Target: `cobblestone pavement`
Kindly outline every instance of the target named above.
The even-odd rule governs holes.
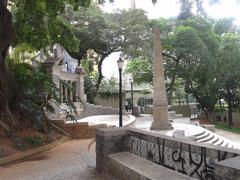
[[[106,174],[98,174],[95,169],[95,150],[93,145],[89,152],[87,149],[88,144],[93,140],[87,139],[89,140],[72,140],[68,141],[61,145],[55,148],[45,152],[39,154],[27,159],[0,167],[0,180],[116,180],[116,179]]]

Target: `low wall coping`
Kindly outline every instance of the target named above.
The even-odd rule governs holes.
[[[240,170],[240,156],[236,156],[238,157],[235,157],[224,160],[217,162],[217,164],[222,165],[222,166],[238,170]]]
[[[240,155],[240,150],[236,149],[233,149],[225,147],[211,145],[211,144],[196,142],[186,138],[185,139],[167,136],[168,135],[157,134],[156,132],[148,131],[143,130],[134,128],[126,127],[115,127],[111,128],[97,128],[96,130],[96,134],[97,136],[112,137],[116,136],[133,135],[139,135],[139,136],[143,135],[148,136],[165,139],[167,140],[180,142],[180,143],[193,145],[199,147],[203,147],[214,150],[219,151],[226,151],[230,153],[234,153]]]
[[[73,121],[74,122],[66,122],[65,125],[68,126],[89,126],[89,123],[87,122],[77,122],[77,123]]]
[[[127,135],[128,133],[128,128],[126,127],[113,127],[109,128],[97,128],[96,131],[96,135],[98,136],[111,137],[116,136],[120,136]]]
[[[214,150],[226,151],[230,153],[240,154],[240,150],[236,149],[229,148],[225,147],[217,146],[205,143],[196,142],[186,138],[186,139],[171,137],[166,135],[158,134],[155,132],[147,131],[139,129],[133,128],[128,128],[129,133],[135,133],[144,135],[149,136],[158,137],[156,138],[161,138],[172,141],[177,141],[184,144],[188,144],[200,147],[203,147]]]

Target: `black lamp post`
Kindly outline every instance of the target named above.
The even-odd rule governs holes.
[[[132,116],[133,114],[133,109],[134,105],[133,100],[133,79],[132,75],[129,79],[129,80],[131,87],[131,97],[132,111]]]
[[[119,71],[119,127],[122,127],[122,70],[124,63],[124,62],[121,58],[121,56],[117,62],[118,67]]]

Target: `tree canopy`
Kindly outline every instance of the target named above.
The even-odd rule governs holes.
[[[62,18],[67,22],[71,24],[76,31],[75,36],[79,39],[81,43],[78,51],[72,54],[80,60],[86,58],[87,53],[89,49],[93,50],[98,56],[96,63],[97,63],[98,67],[98,76],[96,84],[96,91],[97,91],[103,78],[102,69],[102,64],[106,57],[115,52],[123,52],[126,54],[130,54],[130,51],[136,54],[142,49],[143,41],[150,41],[149,32],[148,19],[143,10],[120,10],[113,13],[104,13],[97,5],[93,5],[89,8],[85,8],[83,7],[76,11],[70,6],[67,7],[65,12]]]

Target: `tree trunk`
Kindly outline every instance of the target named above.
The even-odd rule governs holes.
[[[172,100],[173,92],[173,88],[175,83],[176,75],[174,74],[172,78],[172,80],[170,84],[168,89],[169,91],[169,98],[168,100],[169,102],[168,101],[169,105],[172,105]]]
[[[102,55],[99,61],[98,66],[98,73],[99,73],[97,81],[95,88],[95,91],[94,96],[96,96],[98,91],[101,84],[101,82],[103,78],[102,70],[102,66],[104,59],[110,54],[102,54]]]
[[[232,113],[232,94],[230,90],[228,88],[227,90],[227,96],[226,94],[227,98],[228,110],[228,126],[231,127],[233,126]]]
[[[11,103],[15,101],[15,98],[18,94],[17,89],[18,89],[15,82],[13,77],[9,71],[7,66],[6,59],[10,45],[15,39],[16,37],[12,21],[12,17],[6,6],[7,6],[7,0],[3,0],[1,1],[0,2],[0,89],[4,95],[8,98],[8,102]]]
[[[172,76],[172,79],[168,89],[169,93],[169,102],[168,102],[170,106],[172,103],[173,89],[174,87],[177,74],[177,72],[175,71]],[[175,60],[175,69],[177,69],[179,65],[179,61],[180,59],[171,58]],[[169,57],[168,55],[167,57]]]
[[[5,131],[10,132],[10,129],[14,128],[19,125],[18,124],[13,117],[10,110],[9,105],[10,104],[15,103],[19,93],[18,94],[18,89],[13,77],[9,71],[7,66],[6,59],[10,45],[15,39],[16,36],[15,33],[13,26],[11,13],[8,11],[7,6],[7,0],[3,0],[1,1],[0,2],[0,121],[0,125]]]
[[[181,99],[182,98],[178,97],[178,105],[181,106]]]

